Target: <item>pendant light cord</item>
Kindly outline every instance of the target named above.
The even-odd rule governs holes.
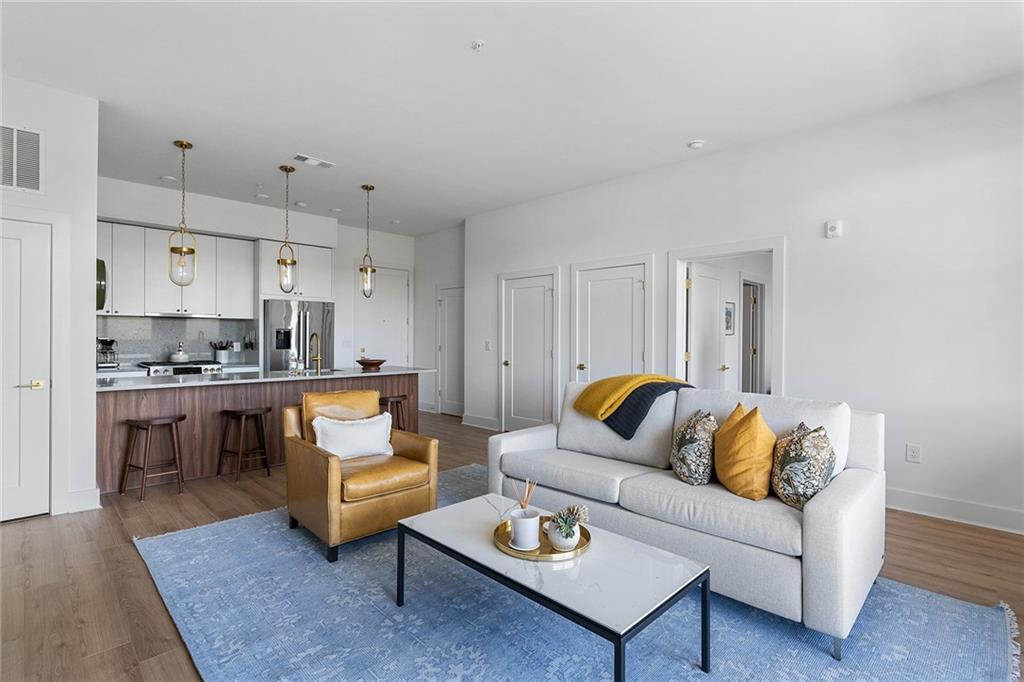
[[[186,150],[185,146],[181,146],[181,188],[182,193],[181,198],[181,221],[179,227],[183,232],[186,226],[186,165],[185,158]]]
[[[285,197],[285,244],[289,243],[289,237],[290,233],[289,228],[289,205],[290,201],[289,196],[289,179],[290,173],[286,172],[285,175],[286,180]]]
[[[369,255],[370,247],[370,234],[369,236],[370,228],[370,191],[366,189],[366,249],[365,251],[366,255]]]

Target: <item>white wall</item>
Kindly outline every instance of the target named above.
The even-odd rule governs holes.
[[[218,234],[279,240],[283,239],[284,219],[283,205],[254,204],[187,192],[186,217],[190,229]],[[180,219],[180,186],[159,187],[109,178],[99,177],[98,215],[105,219],[136,224],[176,228]],[[332,247],[337,245],[337,219],[292,211],[289,218],[291,239],[295,243]],[[168,141],[168,154],[178,154]],[[194,157],[189,157],[189,163],[195,163]]]
[[[854,408],[886,412],[889,504],[1024,532],[1024,456],[1022,452],[1022,338],[1021,79],[1018,75],[848,122],[716,153],[696,153],[690,161],[475,216],[466,221],[466,418],[477,423],[498,422],[496,353],[482,350],[498,336],[496,276],[499,272],[573,263],[619,255],[655,252],[656,370],[666,368],[666,252],[671,249],[784,235],[787,239],[785,380],[788,395],[848,401]],[[568,368],[569,289],[562,287],[563,367]],[[833,241],[823,238],[823,221],[844,218],[847,236]],[[923,465],[905,463],[904,446],[907,441],[923,445]]]
[[[357,267],[365,251],[366,237],[365,228],[342,226],[337,227],[337,246],[334,256],[334,288],[336,303],[335,365],[339,367],[356,366],[355,361],[359,354],[354,347],[355,307],[355,296],[363,295],[357,290]],[[375,231],[371,231],[371,252],[375,265],[410,269],[411,300],[415,300],[415,241],[413,237]],[[409,349],[414,348],[416,323],[414,310],[410,309],[410,332]]]
[[[464,284],[465,226],[460,226],[421,236],[416,238],[416,295],[415,310],[417,322],[414,364],[419,367],[437,368],[437,338],[436,319],[438,287]],[[436,373],[420,375],[419,398],[420,410],[437,411],[437,377]]]
[[[2,191],[2,215],[6,218],[52,223],[52,273],[51,512],[63,513],[99,507],[99,491],[96,485],[95,430],[95,275],[97,191],[98,100],[4,76],[2,98],[2,123],[36,129],[43,133],[44,192],[39,194],[6,190]]]

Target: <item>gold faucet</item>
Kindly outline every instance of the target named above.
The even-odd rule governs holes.
[[[314,332],[310,334],[309,340],[310,354],[312,353],[312,346],[314,339],[316,342],[316,349],[317,347],[316,355],[308,358],[316,363],[316,374],[321,375],[321,364],[322,360],[321,351],[321,343],[320,338],[317,332]]]

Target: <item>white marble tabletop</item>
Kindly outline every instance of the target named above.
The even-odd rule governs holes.
[[[620,634],[624,633],[702,573],[708,567],[698,562],[617,534],[586,524],[591,534],[591,547],[579,557],[559,562],[538,562],[516,558],[502,552],[493,544],[493,532],[503,515],[517,504],[514,500],[494,494],[489,494],[405,519],[400,524],[496,571],[510,579]],[[551,512],[531,506],[546,515]],[[450,560],[439,554],[437,561]]]
[[[261,371],[228,373],[217,375],[191,375],[148,377],[98,377],[96,388],[97,392],[212,386],[236,384],[295,381],[345,379],[382,376],[434,373],[437,369],[385,365],[377,372],[365,372],[359,367],[327,370],[318,375],[314,372],[297,374],[286,371]]]

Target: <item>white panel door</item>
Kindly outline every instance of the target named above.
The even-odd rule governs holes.
[[[3,220],[0,229],[0,352],[2,359],[0,399],[0,521],[47,513],[49,509],[50,449],[50,226]]]
[[[145,228],[145,314],[174,314],[181,313],[182,303],[182,289],[169,280],[169,265],[168,242],[170,231]],[[205,263],[197,260],[197,272]]]
[[[303,245],[297,247],[298,275],[297,288],[301,297],[321,300],[333,300],[333,268],[332,261],[333,249]]]
[[[240,319],[252,319],[254,300],[254,265],[253,242],[242,240],[217,237],[216,298],[217,317]]]
[[[196,275],[192,284],[181,288],[181,302],[182,312],[194,315],[214,316],[217,312],[217,252],[218,238],[206,235],[196,235]]]
[[[464,287],[441,288],[439,293],[437,322],[438,338],[438,389],[439,409],[441,413],[462,416],[464,406]]]
[[[502,296],[502,354],[503,428],[509,431],[553,422],[552,395],[554,341],[554,278],[552,274],[504,280]]]
[[[687,293],[688,324],[686,328],[687,348],[690,358],[687,364],[687,380],[697,388],[723,389],[725,385],[725,370],[724,308],[723,290],[726,284],[724,272],[705,263],[690,263],[688,269],[688,277],[691,283]]]
[[[112,314],[140,316],[145,314],[145,228],[136,226],[112,224],[111,260],[108,264],[108,285],[111,298]]]
[[[97,222],[97,259],[104,262],[107,275],[107,281],[106,298],[103,308],[96,310],[97,315],[104,315],[111,314],[113,309],[112,302],[111,284],[112,262],[112,224],[105,222]]]
[[[647,318],[645,284],[645,264],[631,264],[627,265],[577,270],[574,284],[575,321],[573,369],[571,375],[578,381],[588,382],[615,375],[647,372],[645,352]]]
[[[408,366],[409,308],[409,270],[377,266],[374,291],[372,298],[366,299],[356,287],[355,296],[355,325],[354,334],[356,358],[364,355],[369,358],[384,359],[391,365]]]

